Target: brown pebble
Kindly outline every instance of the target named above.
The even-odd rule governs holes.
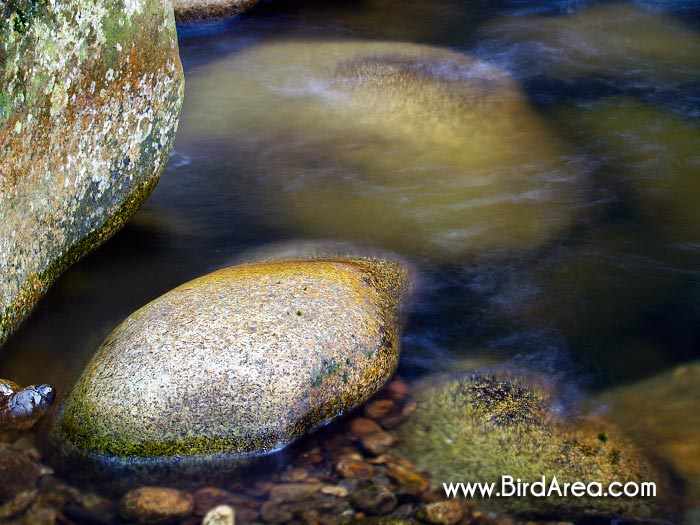
[[[397,427],[406,421],[417,408],[417,403],[415,400],[411,400],[402,407],[399,413],[391,413],[378,418],[378,422],[386,429],[389,430]]]
[[[357,509],[372,515],[384,515],[389,513],[397,507],[398,500],[395,494],[387,486],[370,483],[366,483],[354,491],[351,495],[350,500],[353,506]]]
[[[350,433],[356,437],[360,437],[371,434],[379,432],[383,430],[376,422],[371,419],[360,417],[354,419],[350,422],[349,429]]]
[[[422,475],[402,465],[394,463],[387,464],[387,476],[392,479],[403,488],[415,495],[419,495],[428,490],[430,484],[428,479]]]
[[[258,520],[260,515],[258,511],[253,509],[247,508],[236,508],[236,521],[235,519],[237,525],[246,525],[254,523]]]
[[[298,482],[303,481],[308,478],[309,472],[307,469],[299,467],[292,467],[294,468],[289,468],[283,473],[281,477],[281,481],[288,482]]]
[[[384,392],[391,398],[395,400],[402,400],[408,395],[409,391],[409,387],[406,381],[400,378],[395,378],[385,387]]]
[[[274,486],[271,490],[269,498],[271,502],[280,503],[288,502],[293,503],[307,500],[314,494],[320,490],[322,486],[320,483],[288,483]]]
[[[390,399],[377,399],[367,403],[364,408],[364,413],[367,418],[376,419],[386,416],[394,411],[395,407],[394,401]]]
[[[391,434],[383,431],[363,436],[360,439],[360,444],[364,450],[371,454],[376,456],[386,452],[390,446],[394,444],[396,440]]]
[[[5,502],[0,507],[0,520],[3,520],[19,514],[32,504],[37,498],[38,492],[35,488],[17,493],[11,498]]]
[[[260,509],[260,518],[267,523],[285,523],[292,520],[294,516],[289,509],[274,502],[268,501],[263,504]]]
[[[322,493],[341,498],[345,498],[350,494],[347,488],[342,486],[336,485],[326,485],[321,488]]]
[[[5,449],[0,451],[0,506],[14,499],[18,494],[35,489],[39,478],[40,468],[38,464],[28,458],[24,452]]]
[[[369,463],[351,456],[341,456],[335,464],[335,468],[339,475],[345,478],[358,479],[370,479],[374,474],[374,468]]]
[[[220,505],[229,505],[235,508],[241,506],[248,504],[249,499],[247,497],[214,487],[205,487],[196,491],[194,495],[195,504],[193,513],[198,516],[203,516],[211,509]]]
[[[120,513],[124,518],[143,523],[155,524],[170,523],[181,519],[191,514],[194,508],[194,497],[189,493],[176,489],[161,487],[140,487],[129,492],[121,498],[119,507]]]
[[[418,520],[431,525],[455,525],[464,518],[465,508],[461,501],[451,500],[446,501],[441,501],[430,503],[418,509],[415,515]]]

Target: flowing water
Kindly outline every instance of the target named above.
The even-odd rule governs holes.
[[[695,1],[643,1],[620,4],[562,1],[369,0],[335,2],[270,2],[235,20],[180,28],[180,49],[187,79],[186,101],[174,150],[159,186],[122,232],[69,271],[56,284],[22,328],[3,349],[0,374],[22,383],[51,382],[65,389],[105,335],[133,310],[182,282],[240,260],[264,245],[327,238],[400,253],[420,270],[422,291],[404,337],[400,373],[409,378],[451,368],[464,359],[510,360],[561,379],[576,397],[645,378],[700,356],[700,9]],[[357,70],[368,74],[364,91],[347,80]],[[384,83],[387,66],[407,81]],[[370,57],[369,65],[357,66],[359,55]]]

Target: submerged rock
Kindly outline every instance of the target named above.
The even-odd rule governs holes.
[[[58,410],[51,437],[62,461],[79,463],[83,472],[132,474],[184,478],[190,473],[200,477],[234,472],[258,457],[268,455],[364,401],[381,387],[394,372],[398,358],[401,311],[410,286],[408,271],[399,262],[359,258],[275,261],[233,266],[191,281],[171,291],[129,316],[104,342]]]
[[[23,388],[11,381],[0,379],[0,430],[28,430],[45,414],[52,404],[55,398],[55,389],[49,384],[33,385]]]
[[[236,15],[248,10],[258,2],[258,0],[173,0],[173,4],[176,20],[179,22],[191,22],[206,19],[217,19],[224,18]]]
[[[19,0],[0,4],[0,216],[0,344],[21,321],[52,282],[67,267],[118,230],[152,190],[165,165],[173,139],[183,95],[183,79],[171,6],[168,0],[101,1],[83,0],[34,1]]]
[[[700,232],[700,214],[697,209],[700,198],[700,147],[700,126],[669,111],[631,98],[614,97],[585,105],[584,109],[564,111],[558,116],[562,125],[577,132],[577,142],[587,145],[591,153],[605,162],[606,168],[602,180],[609,188],[620,188],[633,194],[634,203],[649,219],[667,242],[680,244],[697,242]]]
[[[120,514],[125,518],[141,523],[152,524],[171,523],[179,521],[191,514],[194,508],[194,497],[189,493],[177,489],[162,487],[140,487],[129,492],[123,496],[119,504]]]
[[[600,416],[625,428],[628,435],[648,451],[664,459],[685,482],[688,495],[695,502],[700,501],[700,440],[698,436],[700,429],[700,362],[693,362],[639,383],[621,387],[601,395],[597,400],[606,409]]]
[[[566,233],[584,200],[580,169],[558,139],[531,108],[519,87],[504,71],[479,60],[441,48],[386,42],[340,41],[301,42],[290,40],[252,46],[208,67],[191,80],[192,100],[185,132],[194,135],[186,139],[197,147],[196,156],[216,148],[211,154],[220,157],[223,150],[234,159],[236,174],[252,177],[251,184],[259,184],[265,211],[261,219],[304,235],[336,237],[444,260],[457,260],[486,253],[528,250]]]
[[[645,9],[631,2],[587,5],[567,16],[503,17],[485,28],[482,41],[488,39],[508,49],[509,54],[525,69],[538,71],[546,75],[561,78],[575,78],[592,75],[598,75],[644,82],[686,83],[690,75],[700,72],[700,34],[674,16]]]
[[[439,377],[416,391],[417,408],[412,417],[398,429],[399,449],[420,468],[431,472],[435,484],[455,482],[494,482],[499,490],[508,490],[499,483],[504,474],[528,483],[538,482],[545,476],[544,491],[548,490],[555,476],[560,488],[565,482],[602,483],[601,495],[612,481],[657,481],[657,497],[618,498],[602,497],[558,497],[556,491],[551,497],[509,497],[482,499],[479,505],[522,516],[578,519],[590,517],[649,516],[667,517],[667,514],[656,514],[658,502],[668,497],[666,479],[610,424],[593,418],[568,418],[556,399],[554,390],[540,379],[504,371],[486,370]]]

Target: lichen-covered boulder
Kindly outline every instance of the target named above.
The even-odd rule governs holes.
[[[173,4],[176,20],[179,22],[191,22],[208,19],[220,19],[236,15],[248,10],[259,1],[257,0],[173,0]]]
[[[64,458],[78,460],[82,471],[107,471],[158,477],[234,472],[255,457],[268,455],[364,401],[388,380],[397,365],[402,306],[410,287],[409,271],[397,262],[367,258],[271,261],[233,266],[194,280],[165,294],[131,315],[107,338],[57,412],[51,439]]]
[[[572,519],[592,517],[651,516],[662,517],[667,510],[657,512],[657,505],[669,496],[666,480],[632,444],[611,424],[593,418],[568,418],[564,408],[558,401],[553,388],[538,377],[494,369],[460,373],[433,379],[418,389],[416,395],[418,406],[411,418],[398,429],[399,449],[420,468],[431,472],[435,483],[440,487],[442,482],[494,482],[498,491],[512,489],[501,485],[501,476],[508,475],[527,483],[540,482],[545,475],[544,489],[548,491],[555,476],[559,485],[577,482],[601,484],[600,495],[604,494],[610,482],[657,482],[657,497],[573,497],[570,491],[567,497],[559,497],[555,491],[551,497],[508,497],[483,499],[483,506],[521,516]]]
[[[605,409],[601,417],[625,428],[628,435],[647,450],[663,458],[684,481],[687,494],[695,503],[700,499],[700,440],[697,435],[700,429],[700,362],[696,361],[636,384],[624,386],[600,395],[597,400]]]
[[[167,159],[176,128],[184,87],[170,0],[56,0],[17,0],[0,4],[0,246],[0,344],[23,319],[54,279],[67,267],[119,229],[154,187]]]
[[[582,171],[563,144],[536,113],[515,80],[499,68],[469,56],[437,47],[391,42],[351,41],[304,41],[276,39],[235,52],[216,63],[203,66],[189,83],[193,97],[183,130],[194,155],[246,152],[231,155],[237,176],[246,178],[264,200],[266,211],[260,220],[303,236],[339,238],[448,262],[475,256],[527,251],[565,234],[582,211],[586,192]]]

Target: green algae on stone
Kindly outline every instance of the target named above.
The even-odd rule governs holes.
[[[576,218],[583,213],[586,189],[582,170],[569,151],[532,108],[515,80],[498,67],[448,49],[404,43],[360,41],[305,41],[277,39],[248,47],[202,69],[190,86],[200,94],[192,103],[183,131],[189,141],[206,149],[246,151],[245,160],[235,168],[258,184],[269,211],[260,220],[282,225],[302,236],[341,238],[358,243],[369,243],[406,254],[418,254],[448,262],[481,255],[527,251],[565,235]]]
[[[633,384],[620,387],[600,395],[595,401],[605,408],[601,417],[626,429],[626,433],[647,451],[663,458],[684,481],[687,495],[693,500],[697,502],[700,497],[700,440],[698,434],[700,427],[700,364],[696,361],[682,365],[658,376]]]
[[[588,517],[655,516],[658,503],[668,498],[666,480],[614,426],[593,418],[569,418],[565,416],[552,387],[537,377],[498,369],[488,369],[432,378],[416,392],[417,409],[408,421],[398,429],[398,449],[421,469],[431,472],[434,483],[440,487],[442,482],[495,482],[500,487],[501,476],[507,475],[528,483],[539,481],[545,476],[547,488],[555,476],[559,483],[600,482],[605,488],[611,481],[657,481],[657,497],[644,498],[574,497],[511,497],[484,499],[481,504],[492,509],[522,516],[579,519]]]
[[[173,470],[184,462],[220,470],[219,457],[244,464],[250,456],[268,455],[364,401],[390,378],[397,364],[403,306],[410,289],[409,271],[399,263],[369,258],[272,261],[240,265],[220,270],[178,287],[133,313],[107,338],[58,410],[50,439],[63,455],[79,461],[142,466]]]
[[[163,169],[174,138],[184,88],[171,7],[168,0],[56,1],[14,0],[0,5],[0,147],[3,159],[0,174],[0,342],[4,341],[63,270],[116,232],[150,193]]]

